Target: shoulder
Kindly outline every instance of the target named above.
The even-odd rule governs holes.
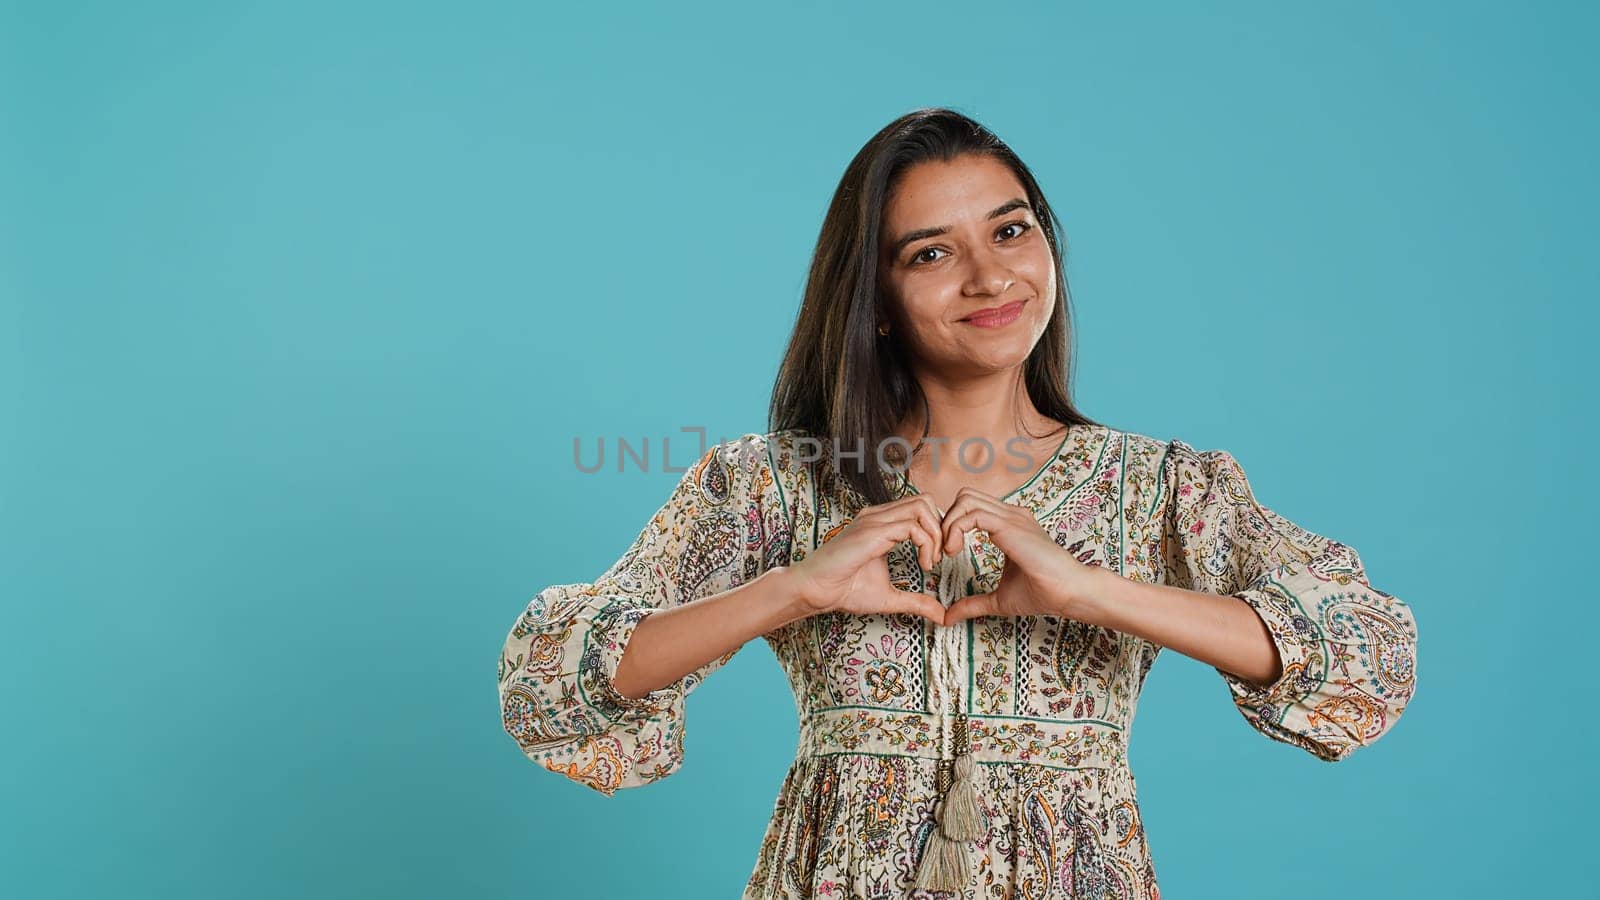
[[[1175,436],[1162,443],[1162,461],[1157,476],[1168,502],[1178,509],[1180,515],[1200,515],[1232,507],[1249,507],[1258,505],[1249,479],[1238,458],[1229,450],[1219,447],[1200,447]]]
[[[1192,461],[1200,452],[1191,445],[1178,438],[1162,438],[1138,431],[1100,426],[1094,432],[1105,436],[1090,443],[1101,443],[1114,452],[1120,450],[1130,470],[1140,471],[1145,470],[1167,471],[1171,464]]]
[[[732,465],[752,474],[764,470],[777,473],[790,471],[809,458],[802,453],[806,432],[801,429],[785,429],[774,431],[755,431],[745,432],[734,437],[725,437],[707,452],[702,462],[714,459],[725,465]]]
[[[810,433],[807,429],[797,427],[771,431],[747,433],[740,438],[752,451],[759,450],[774,477],[781,480],[798,478],[809,474],[810,466],[822,456],[823,442]]]
[[[1212,474],[1237,468],[1238,462],[1234,455],[1226,449],[1199,447],[1179,437],[1161,438],[1133,431],[1118,432],[1122,436],[1131,456],[1155,459],[1161,471],[1169,474],[1186,469]]]
[[[1248,497],[1249,487],[1241,465],[1232,452],[1218,447],[1201,447],[1179,437],[1159,437],[1134,431],[1121,431],[1129,475],[1138,476],[1131,478],[1129,483],[1143,485],[1153,494],[1152,509],[1165,505],[1188,506],[1210,502],[1225,497]]]
[[[1198,452],[1194,446],[1180,438],[1161,438],[1153,435],[1132,430],[1108,429],[1114,437],[1120,437],[1131,452],[1148,452],[1153,451],[1159,454],[1186,456],[1194,455]]]
[[[717,468],[730,474],[722,480],[727,494],[741,496],[746,504],[745,519],[752,524],[759,523],[769,542],[767,566],[776,565],[788,559],[786,548],[797,530],[808,526],[815,518],[809,499],[815,494],[810,487],[809,462],[817,457],[815,450],[807,451],[805,442],[808,436],[804,430],[792,428],[772,431],[746,432],[718,444],[708,456],[719,461]]]
[[[724,437],[706,452],[695,466],[700,472],[691,474],[692,478],[703,483],[732,484],[731,489],[749,496],[774,496],[780,504],[787,505],[809,475],[808,465],[817,457],[816,451],[807,449],[808,434],[802,429],[792,428],[772,431],[748,431],[733,437]]]

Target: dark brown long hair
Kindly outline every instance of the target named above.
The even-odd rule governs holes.
[[[881,348],[876,329],[878,320],[893,321],[892,310],[881,290],[879,245],[885,201],[905,170],[924,161],[947,162],[966,154],[985,154],[1007,165],[1021,183],[1056,261],[1057,303],[1048,325],[1024,365],[1024,379],[1029,398],[1041,413],[1065,424],[1099,425],[1076,409],[1071,396],[1074,329],[1070,321],[1070,300],[1058,235],[1059,223],[1030,171],[1003,141],[973,119],[947,108],[923,108],[895,119],[870,139],[849,163],[833,196],[821,228],[796,322],[773,389],[769,410],[769,430],[802,429],[823,443],[825,457],[837,463],[832,447],[847,452],[864,449],[862,456],[843,456],[855,465],[835,465],[839,476],[871,505],[891,500],[890,481],[875,452],[915,406],[928,404],[898,341],[886,341],[888,351]]]

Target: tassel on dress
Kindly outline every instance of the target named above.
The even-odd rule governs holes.
[[[913,885],[924,890],[961,891],[968,885],[973,866],[971,841],[982,834],[981,813],[977,803],[976,771],[966,719],[959,696],[963,681],[953,662],[957,657],[956,626],[935,626],[932,670],[939,712],[940,757],[937,774],[936,827],[931,830]],[[945,557],[940,561],[939,600],[947,608],[961,597],[973,572],[965,542],[960,553]]]

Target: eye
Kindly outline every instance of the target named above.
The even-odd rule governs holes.
[[[1019,238],[1034,226],[1026,222],[1021,220],[1009,223],[1001,227],[1000,231],[1003,232],[1007,229],[1015,227],[1021,229],[1015,236]]]
[[[918,251],[911,257],[910,262],[913,266],[930,264],[937,261],[938,257],[927,258],[923,255],[932,252],[944,252],[939,248],[933,245]],[[997,233],[1003,233],[1008,229],[1014,228],[1019,229],[1014,236],[1006,240],[1018,240],[1035,226],[1025,221],[1017,220],[1002,226]]]

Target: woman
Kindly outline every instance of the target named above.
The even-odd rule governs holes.
[[[699,458],[623,557],[593,583],[553,585],[537,593],[508,636],[498,670],[504,727],[531,760],[607,795],[668,776],[682,766],[686,695],[753,637],[764,637],[787,672],[801,713],[801,750],[783,780],[745,897],[797,897],[1159,897],[1125,745],[1143,678],[1163,646],[1215,666],[1243,718],[1262,735],[1335,762],[1386,733],[1414,693],[1416,623],[1406,603],[1372,586],[1353,548],[1302,529],[1258,502],[1233,455],[1106,427],[1077,412],[1069,395],[1068,306],[1055,219],[1030,171],[988,130],[952,110],[929,109],[893,121],[852,160],[826,216],[797,323],[773,393],[770,429],[715,446]]]

